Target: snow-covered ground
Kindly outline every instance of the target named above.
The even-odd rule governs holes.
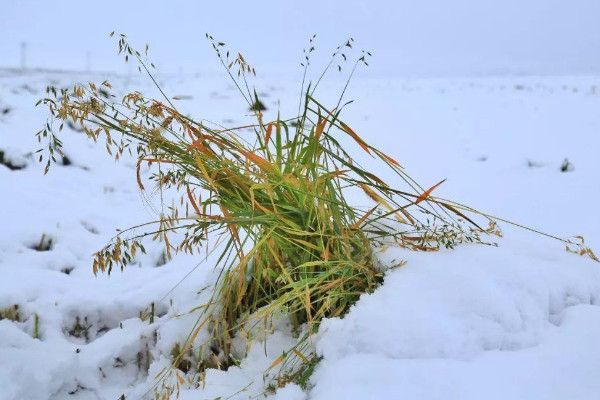
[[[66,157],[45,176],[33,152],[39,148],[34,136],[46,119],[46,109],[33,107],[49,84],[61,87],[90,80],[102,81],[106,76],[41,73],[18,74],[0,71],[0,169],[0,311],[18,306],[19,321],[0,319],[0,400],[41,399],[140,399],[151,388],[156,374],[168,363],[173,344],[186,339],[196,316],[187,312],[209,298],[205,287],[215,279],[214,258],[179,256],[164,265],[161,244],[148,245],[148,253],[122,272],[94,277],[91,267],[92,253],[104,246],[117,230],[155,219],[155,210],[140,197],[135,178],[135,160],[125,159],[116,164],[102,149],[68,126],[62,133]],[[312,376],[308,391],[291,384],[275,393],[275,399],[445,399],[599,399],[600,382],[600,264],[565,251],[561,243],[502,224],[505,236],[496,247],[471,245],[436,253],[418,254],[391,248],[381,255],[383,260],[402,259],[409,263],[388,273],[384,283],[374,294],[364,296],[344,319],[325,320],[313,345],[323,358]],[[447,178],[436,194],[562,237],[583,235],[590,246],[600,248],[600,156],[600,81],[594,77],[559,76],[453,79],[356,78],[348,96],[356,100],[344,117],[362,137],[400,162],[425,187]],[[238,369],[208,371],[206,388],[181,391],[181,399],[239,398],[262,397],[264,371],[294,340],[284,328],[274,333],[266,349],[256,344]],[[225,78],[201,77],[168,77],[162,81],[169,94],[182,97],[179,104],[193,116],[228,125],[246,121],[244,104]],[[275,116],[280,99],[283,116],[297,108],[298,80],[271,78],[257,82],[268,107],[267,118]],[[146,78],[136,76],[108,78],[117,90],[154,92]],[[341,85],[335,80],[322,87],[321,98],[333,100]],[[139,317],[155,304],[155,322]],[[566,157],[570,164],[567,172],[560,171]],[[150,196],[150,204],[158,205],[158,198]],[[373,168],[384,180],[386,173]]]

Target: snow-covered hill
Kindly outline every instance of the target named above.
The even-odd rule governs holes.
[[[209,292],[201,290],[215,280],[214,258],[179,256],[165,264],[160,244],[148,245],[148,253],[122,272],[94,277],[91,267],[92,253],[104,246],[116,231],[156,218],[157,195],[144,200],[137,189],[134,159],[116,163],[79,132],[66,126],[62,134],[66,156],[45,175],[33,152],[40,147],[34,136],[46,120],[46,110],[34,106],[48,84],[63,87],[88,80],[103,81],[107,76],[35,72],[26,74],[2,71],[0,79],[0,314],[11,317],[0,320],[0,399],[141,399],[154,384],[154,376],[166,365],[175,342],[185,340],[196,318],[187,312],[207,300]],[[345,318],[325,321],[313,345],[322,357],[306,392],[291,384],[275,393],[276,399],[489,399],[597,399],[600,389],[600,264],[564,251],[563,244],[503,224],[505,236],[497,246],[462,246],[453,251],[419,254],[389,248],[382,256],[383,260],[404,259],[409,263],[389,273],[381,289],[363,297]],[[349,95],[356,100],[344,117],[361,136],[399,161],[425,187],[447,178],[436,194],[562,237],[582,234],[590,246],[600,248],[600,157],[600,84],[595,77],[531,77],[428,80],[356,79]],[[182,391],[181,399],[262,397],[264,371],[294,340],[283,327],[273,334],[266,349],[256,344],[239,368],[207,371],[207,387]],[[224,78],[173,76],[161,80],[169,95],[180,96],[179,106],[194,116],[227,125],[246,122],[244,103]],[[260,79],[257,86],[268,106],[267,119],[275,117],[280,99],[283,116],[297,107],[298,85],[294,79]],[[108,76],[118,95],[126,91],[155,92],[144,77]],[[341,86],[336,80],[323,86],[321,98],[333,100]],[[155,316],[152,322],[147,317],[153,303]]]

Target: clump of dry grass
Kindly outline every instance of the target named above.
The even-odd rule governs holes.
[[[19,306],[16,303],[15,305],[8,307],[4,308],[0,308],[0,320],[5,319],[7,319],[14,322],[21,322],[22,320]]]
[[[157,84],[164,101],[147,98],[137,92],[125,95],[120,103],[115,103],[101,94],[111,83],[77,85],[71,90],[48,89],[49,96],[42,100],[48,107],[54,120],[78,125],[94,142],[104,137],[107,151],[117,160],[126,152],[138,156],[137,182],[141,191],[146,190],[139,173],[142,163],[157,167],[153,179],[161,191],[171,188],[181,192],[180,206],[162,213],[152,233],[131,236],[132,230],[121,231],[108,246],[96,253],[93,271],[110,273],[114,267],[124,268],[144,248],[141,240],[147,235],[164,242],[167,259],[179,252],[199,252],[207,238],[216,237],[221,244],[219,261],[222,271],[209,302],[199,308],[202,312],[193,331],[174,356],[173,366],[186,365],[186,369],[202,372],[206,367],[225,369],[236,362],[232,347],[235,335],[244,334],[249,327],[282,312],[289,316],[295,332],[303,335],[298,345],[277,359],[272,366],[285,366],[276,384],[282,385],[291,380],[302,381],[314,366],[315,359],[308,347],[308,340],[322,319],[344,315],[361,294],[372,292],[384,279],[376,265],[373,246],[390,243],[416,251],[433,251],[463,243],[483,243],[482,234],[500,234],[494,218],[456,203],[433,197],[432,193],[443,181],[425,190],[405,172],[399,163],[360,137],[341,117],[345,88],[335,107],[328,107],[315,99],[315,91],[326,72],[352,48],[352,39],[337,49],[329,65],[315,83],[305,81],[313,45],[306,51],[305,67],[298,115],[288,119],[264,120],[256,90],[251,90],[248,79],[256,73],[241,55],[231,59],[224,45],[207,35],[225,69],[254,114],[256,122],[252,125],[222,129],[183,115]],[[348,150],[340,145],[340,135],[349,136],[358,147],[388,168],[405,184],[404,188],[393,187],[359,165]],[[193,369],[187,358],[198,334],[205,327],[211,334],[210,352],[201,357],[199,366]],[[37,136],[47,139],[47,170],[62,146],[49,123]],[[133,57],[156,84],[149,65],[142,54],[131,48],[124,35],[119,36],[119,50],[128,58]],[[375,203],[371,209],[360,209],[347,200],[348,187],[358,187]],[[366,64],[370,53],[362,52],[351,69],[350,78],[358,65]],[[484,230],[469,216],[475,214],[488,218],[488,225]],[[176,243],[171,239],[175,232],[181,232],[182,238]],[[177,385],[183,383],[178,374]]]

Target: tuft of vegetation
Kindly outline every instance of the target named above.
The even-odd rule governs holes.
[[[52,249],[53,245],[53,238],[45,234],[42,234],[40,241],[36,244],[35,244],[29,247],[32,249],[41,252],[45,251],[49,251]]]
[[[75,267],[69,266],[62,268],[60,271],[65,274],[68,275],[70,275],[72,271],[73,271]]]
[[[15,322],[22,322],[19,305],[15,304],[15,305],[5,308],[0,308],[0,320],[6,319]]]
[[[173,367],[180,370],[184,373],[188,373],[194,365],[193,361],[193,354],[189,348],[188,350],[188,354],[183,354],[181,351],[181,344],[177,342],[172,348],[170,354],[172,360],[174,360]]]
[[[72,326],[68,331],[68,334],[73,337],[80,339],[84,339],[87,344],[90,340],[90,330],[93,326],[93,324],[89,322],[87,316],[82,319],[78,316],[76,316]]]
[[[164,249],[159,255],[159,256],[155,264],[156,267],[160,267],[165,265],[167,264],[169,260],[167,254],[167,253]]]
[[[152,361],[152,357],[149,346],[147,341],[143,341],[145,342],[143,349],[139,351],[136,355],[136,364],[139,371],[143,373],[147,373],[149,371],[151,362]],[[145,339],[143,336],[141,340]]]
[[[305,386],[317,360],[310,348],[310,338],[324,318],[343,316],[362,294],[372,292],[384,279],[378,267],[374,247],[393,245],[416,251],[434,251],[466,243],[485,243],[485,235],[502,236],[495,222],[503,220],[431,194],[444,180],[428,188],[419,185],[395,159],[367,143],[340,115],[350,102],[344,102],[345,91],[358,65],[368,65],[369,52],[362,52],[351,66],[348,79],[335,105],[326,105],[317,99],[316,90],[328,71],[342,66],[353,47],[352,38],[337,48],[330,62],[316,81],[306,80],[314,38],[305,52],[304,69],[297,115],[267,121],[259,106],[260,98],[249,82],[256,72],[240,54],[232,58],[225,45],[207,34],[220,62],[255,116],[255,124],[224,128],[182,114],[156,82],[146,55],[132,48],[124,35],[119,35],[119,52],[138,61],[139,71],[145,71],[164,97],[162,101],[145,97],[139,92],[128,93],[117,103],[100,92],[113,88],[109,82],[75,86],[71,90],[49,87],[42,102],[49,107],[52,118],[38,134],[39,140],[45,139],[46,173],[62,146],[53,129],[53,123],[78,125],[92,141],[104,140],[107,152],[117,160],[125,154],[137,156],[137,182],[142,193],[147,189],[140,172],[143,163],[155,169],[151,179],[162,197],[168,189],[180,193],[179,205],[163,209],[158,220],[120,232],[107,246],[96,253],[92,271],[111,273],[115,267],[122,269],[140,252],[145,252],[142,240],[147,237],[164,242],[166,259],[180,252],[197,254],[210,237],[216,244],[221,272],[209,302],[198,307],[200,315],[186,342],[172,349],[173,369],[160,373],[162,379],[175,373],[177,389],[182,382],[178,370],[198,372],[210,367],[224,369],[237,363],[233,346],[235,337],[253,337],[249,333],[256,325],[272,326],[274,315],[288,315],[299,343],[276,360],[268,370],[278,368],[277,387],[293,380]],[[398,185],[391,186],[357,162],[354,151],[362,151],[396,176]],[[351,190],[360,190],[374,205],[366,209],[354,205],[347,199]],[[195,340],[202,329],[210,331],[210,342],[198,344]],[[592,251],[565,239],[555,238],[584,250],[594,259]],[[211,349],[192,359],[193,347]],[[137,228],[155,226],[149,233],[135,234]],[[473,218],[482,217],[488,222],[483,229]],[[163,382],[166,397],[174,390]],[[341,145],[349,139],[354,145]]]
[[[560,170],[562,172],[572,172],[574,169],[574,167],[572,163],[571,163],[566,157],[561,165]]]
[[[34,339],[38,339],[40,338],[39,331],[39,317],[37,313],[34,313],[34,322],[33,333],[33,337]]]
[[[150,325],[154,323],[155,313],[155,304],[153,301],[150,306],[146,309],[142,311],[139,312],[139,317],[141,321],[145,321],[148,320]]]
[[[61,159],[61,165],[64,166],[69,166],[73,163],[72,162],[69,157],[68,157],[65,155],[63,155]]]

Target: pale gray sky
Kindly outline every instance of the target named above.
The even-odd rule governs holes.
[[[329,56],[334,47],[348,36],[355,37],[357,46],[373,52],[371,74],[459,74],[509,72],[542,73],[600,73],[600,0],[411,0],[361,1],[353,0],[255,1],[111,0],[92,1],[54,0],[2,0],[0,7],[0,66],[19,66],[20,42],[28,42],[28,66],[85,69],[87,52],[94,70],[127,70],[116,56],[116,42],[107,38],[111,30],[128,34],[132,42],[142,48],[146,42],[150,43],[151,56],[164,72],[194,72],[214,69],[218,66],[204,35],[207,31],[236,50],[240,50],[259,71],[288,70],[296,68],[309,37],[315,32],[318,36],[317,48]]]

